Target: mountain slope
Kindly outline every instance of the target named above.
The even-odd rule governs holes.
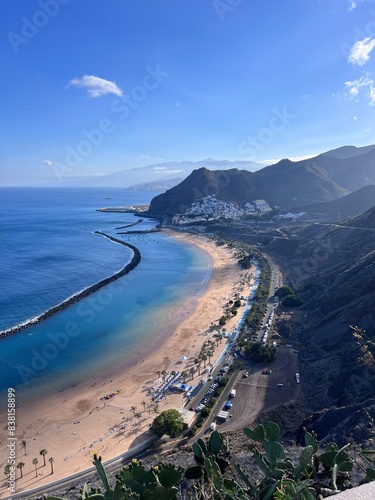
[[[338,184],[329,177],[326,170],[313,159],[296,162],[288,160],[283,160],[275,165],[264,168],[256,173],[259,178],[267,199],[272,205],[276,205],[285,208],[291,208],[296,206],[310,204],[316,202],[325,202],[333,200],[346,195],[350,192]]]
[[[362,354],[358,341],[353,335],[349,325],[356,325],[365,330],[368,337],[375,341],[375,207],[357,217],[338,224],[315,224],[302,228],[290,229],[289,236],[296,244],[291,248],[288,256],[279,252],[280,244],[276,239],[269,247],[281,263],[288,281],[298,292],[304,302],[302,310],[303,316],[291,323],[287,329],[290,335],[301,343],[299,358],[299,366],[304,394],[311,413],[333,405],[338,406],[364,405],[366,400],[373,397],[373,383],[375,379],[375,366],[360,360]]]
[[[327,156],[333,158],[341,159],[345,159],[365,154],[375,149],[375,145],[371,145],[369,146],[360,147],[350,146],[345,146],[332,150],[326,152],[321,155]]]
[[[362,188],[336,200],[329,202],[309,205],[299,208],[302,210],[310,214],[315,214],[327,217],[333,217],[339,219],[356,216],[365,211],[375,206],[375,185],[369,185]]]

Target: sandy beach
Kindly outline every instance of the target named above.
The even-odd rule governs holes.
[[[17,435],[18,440],[16,463],[25,462],[22,479],[17,468],[16,492],[32,489],[91,467],[93,450],[102,455],[104,461],[121,454],[149,437],[148,429],[157,412],[170,408],[179,408],[182,404],[182,394],[173,394],[163,398],[156,404],[153,397],[163,381],[162,371],[188,371],[187,382],[196,386],[203,375],[189,373],[202,346],[212,333],[213,324],[217,325],[227,303],[236,293],[248,296],[251,286],[247,278],[251,270],[244,270],[238,265],[234,250],[216,244],[205,237],[172,232],[171,235],[188,244],[194,245],[211,255],[212,273],[209,281],[198,297],[188,301],[171,314],[170,328],[159,335],[152,344],[124,366],[116,367],[61,393],[50,395],[17,409]],[[8,454],[7,448],[6,415],[2,414],[0,418],[0,443],[1,465],[4,470]],[[236,326],[242,313],[243,306],[237,315],[227,322],[225,328],[229,333]],[[9,497],[4,474],[0,491],[1,498]],[[225,339],[216,348],[212,362],[216,360],[225,347]],[[45,467],[39,452],[43,449],[47,450]],[[118,394],[107,400],[102,396],[117,390]],[[19,444],[22,439],[27,441],[26,454]],[[48,462],[50,457],[54,458],[54,475]],[[37,471],[32,463],[34,458],[38,458]],[[187,360],[181,361],[183,355]]]

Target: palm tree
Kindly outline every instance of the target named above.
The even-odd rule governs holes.
[[[188,375],[186,371],[184,371],[181,373],[181,377],[182,377],[184,384],[186,381],[187,375]]]
[[[161,372],[159,369],[156,373],[157,373],[158,377],[159,378],[160,378]]]
[[[35,457],[32,461],[33,464],[35,468],[36,478],[37,476],[37,469],[38,459],[36,458]]]
[[[25,465],[25,463],[24,462],[20,462],[17,464],[17,468],[20,469],[21,477],[21,478],[23,477],[23,473],[22,470]]]
[[[4,468],[4,474],[7,476],[9,476],[10,472],[10,468],[11,468],[10,464],[7,464]]]
[[[194,361],[194,362],[197,366],[199,373],[200,376],[200,372],[201,360],[199,358],[195,358]]]
[[[44,467],[46,465],[46,461],[45,457],[47,454],[48,453],[46,449],[42,449],[43,450],[40,450],[39,454],[43,457],[44,465],[43,463]]]
[[[137,406],[131,406],[130,411],[131,411],[135,414],[137,410]]]
[[[214,354],[212,350],[208,350],[210,351],[207,351],[207,355],[209,360],[209,364],[211,364],[211,358],[213,355]]]
[[[165,380],[166,374],[167,373],[166,370],[162,370],[161,374],[163,375],[163,380]]]
[[[153,406],[152,411],[154,414],[158,414],[159,412],[159,406],[157,403]]]
[[[139,421],[141,417],[142,419],[142,413],[138,412],[136,414],[135,412],[135,416],[134,414],[135,418],[137,418]]]
[[[142,404],[144,410],[145,412],[146,407],[146,403],[147,405],[146,401],[143,400],[141,404]]]
[[[202,355],[202,359],[204,363],[204,367],[205,369],[206,365],[207,356],[208,355],[204,354]]]
[[[191,381],[194,377],[194,374],[196,370],[194,367],[191,367],[189,371],[191,375]]]
[[[20,447],[24,449],[24,452],[26,456],[27,454],[27,442],[26,440],[22,440],[20,443]]]
[[[54,472],[53,466],[54,458],[52,457],[49,458],[49,462],[51,465],[51,474],[55,473]]]

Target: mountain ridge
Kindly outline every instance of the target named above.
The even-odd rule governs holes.
[[[153,199],[148,213],[153,216],[173,215],[177,213],[183,213],[191,204],[200,198],[209,194],[215,194],[218,199],[242,204],[255,199],[264,199],[273,206],[288,209],[324,202],[330,202],[343,197],[369,184],[375,184],[375,146],[355,148],[355,153],[352,146],[341,148],[338,155],[342,157],[345,153],[350,155],[344,158],[336,158],[322,154],[312,158],[295,162],[288,159],[284,159],[275,164],[253,172],[235,169],[217,171],[213,170],[210,175],[202,169],[195,170],[178,185]],[[234,178],[237,182],[236,188]]]

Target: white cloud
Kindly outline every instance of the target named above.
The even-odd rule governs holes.
[[[49,166],[52,166],[53,162],[50,160],[44,160],[41,162]]]
[[[293,157],[288,157],[289,160],[295,162],[301,161],[304,160],[315,157],[317,155],[315,154],[306,154],[308,155]],[[269,165],[273,165],[281,161],[281,158],[277,158],[279,159],[271,159],[258,161],[256,162],[267,166]]]
[[[369,91],[370,105],[375,105],[375,88],[374,81],[370,87]]]
[[[139,154],[139,158],[144,159],[151,159],[152,157],[150,156],[141,154],[140,156]]]
[[[351,11],[352,11],[358,7],[359,2],[364,2],[364,0],[349,0],[349,3],[350,5],[348,10]]]
[[[348,62],[354,65],[362,66],[369,60],[371,51],[375,48],[375,38],[368,37],[364,39],[355,43],[351,49],[348,58]]]
[[[120,96],[124,95],[122,91],[115,83],[93,75],[85,75],[82,77],[73,79],[68,83],[67,87],[73,86],[74,87],[87,89],[89,97],[95,98],[103,96],[103,95],[112,94]]]
[[[175,174],[183,172],[183,170],[181,169],[175,169],[167,170],[169,169],[161,170],[160,169],[156,171],[156,173],[167,174]]]
[[[294,157],[289,157],[288,159],[294,162],[296,162],[306,160],[312,158],[316,156],[316,154],[308,154],[306,155]]]
[[[159,167],[154,167],[153,170],[167,170],[167,167],[163,166]]]
[[[182,104],[180,102],[176,102],[175,104],[177,108],[181,108],[182,106]]]
[[[367,97],[369,98],[369,102],[370,106],[375,105],[375,83],[373,79],[368,76],[363,76],[357,80],[349,81],[345,82],[345,86],[347,90],[349,96],[352,100],[359,95],[362,88],[367,92]]]
[[[359,117],[355,116],[353,117],[354,121],[357,121],[359,119],[357,118]]]

